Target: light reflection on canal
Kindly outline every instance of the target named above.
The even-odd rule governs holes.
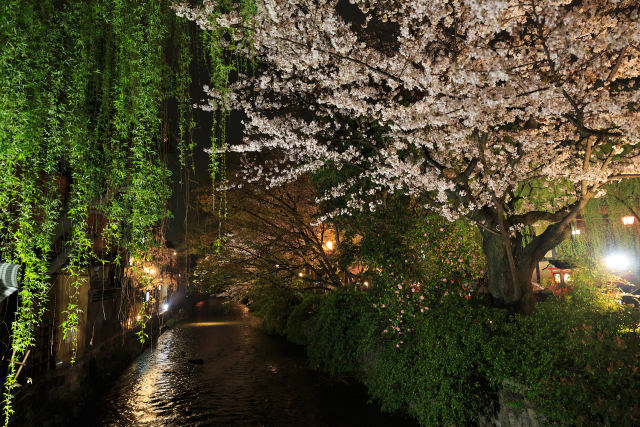
[[[367,397],[363,387],[333,380],[324,375],[309,370],[300,350],[279,339],[264,334],[258,327],[257,320],[241,306],[233,306],[231,310],[225,310],[220,299],[211,299],[193,309],[186,321],[161,335],[153,349],[147,350],[124,372],[108,395],[96,422],[101,425],[118,426],[172,425],[189,426],[221,425],[392,426],[413,424],[407,420],[382,414],[371,404],[367,404]]]

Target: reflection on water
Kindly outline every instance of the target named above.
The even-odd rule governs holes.
[[[408,425],[409,421],[380,414],[374,406],[366,403],[366,393],[362,387],[335,381],[306,368],[304,359],[297,349],[278,339],[266,335],[257,328],[256,320],[238,305],[231,310],[223,310],[221,300],[212,299],[195,307],[186,322],[165,333],[159,338],[155,347],[144,352],[123,374],[107,397],[98,421],[102,425],[119,426],[170,425],[193,426],[216,425],[284,425],[337,426]]]

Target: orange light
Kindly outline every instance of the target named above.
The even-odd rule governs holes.
[[[333,250],[334,245],[332,241],[327,241],[326,244],[327,249],[329,250]]]
[[[635,221],[635,217],[633,216],[626,216],[622,217],[622,223],[625,225],[633,225]]]

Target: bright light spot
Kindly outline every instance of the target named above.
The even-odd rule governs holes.
[[[136,319],[139,321],[141,320],[141,315],[137,315]]]
[[[145,293],[145,301],[149,301],[150,295],[148,291],[146,292]]]
[[[188,323],[182,324],[182,327],[200,327],[221,326],[227,326],[243,324],[243,322],[241,321],[221,321],[219,322],[204,322]]]
[[[604,260],[607,267],[613,270],[624,270],[628,269],[631,265],[631,259],[627,255],[620,253],[614,253],[606,256]]]
[[[571,233],[573,235],[580,235],[581,233],[582,232],[578,229],[573,229]]]
[[[149,269],[149,273],[153,275],[156,273],[156,269],[152,267],[152,268]]]
[[[172,253],[174,256],[178,254],[176,253],[178,252],[174,251]]]
[[[162,285],[158,285],[158,290],[162,290]]]
[[[303,277],[303,273],[301,271],[298,275],[299,277]]]
[[[633,225],[635,221],[635,217],[633,216],[626,216],[622,217],[622,223],[625,225]]]
[[[368,287],[369,286],[369,282],[367,281],[366,281],[363,283],[365,287]]]
[[[145,273],[149,273],[150,271],[151,270],[147,267],[144,267],[143,270]]]
[[[327,249],[329,250],[333,250],[334,244],[332,241],[327,241],[326,244]]]
[[[130,265],[133,265],[135,260],[134,259],[133,257],[130,257],[129,262]]]
[[[162,313],[166,312],[169,308],[169,307],[168,303],[164,303],[161,305],[160,312],[161,313]]]

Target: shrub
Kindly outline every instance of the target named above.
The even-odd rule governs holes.
[[[274,334],[285,335],[288,317],[293,310],[302,300],[297,290],[287,287],[279,287],[267,285],[261,286],[256,286],[249,292],[250,305],[255,314],[262,319],[262,323],[263,327],[267,333]]]
[[[341,288],[330,293],[319,307],[309,339],[307,351],[312,366],[326,370],[333,374],[352,374],[359,370],[358,353],[358,346],[365,334],[367,322],[362,321],[363,316],[371,305],[369,296],[361,291],[351,288]]]
[[[538,305],[537,311],[529,316],[516,316],[504,326],[503,343],[495,348],[491,357],[494,371],[493,377],[499,379],[510,378],[525,386],[527,397],[548,419],[562,424],[637,425],[640,421],[640,412],[637,401],[640,386],[640,338],[638,327],[639,318],[638,312],[617,304],[614,296],[607,292],[606,283],[598,282],[599,276],[592,271],[579,272],[574,275],[573,292],[564,298],[552,298]]]
[[[372,302],[371,308],[376,314],[376,326],[371,328],[363,341],[360,352],[364,365],[363,379],[372,397],[378,399],[385,410],[404,409],[425,425],[455,425],[476,423],[479,416],[489,413],[499,390],[509,381],[521,385],[529,401],[552,423],[627,425],[637,424],[639,415],[636,399],[638,394],[640,345],[638,312],[621,306],[607,288],[606,276],[595,270],[575,272],[571,293],[540,303],[536,312],[530,316],[512,315],[501,309],[489,307],[465,286],[451,281],[414,282],[386,276],[384,289]]]
[[[318,295],[310,294],[305,297],[301,303],[294,307],[288,318],[285,331],[287,339],[292,342],[299,345],[307,345],[309,336],[313,327],[313,323],[314,317],[320,305],[325,298],[324,294]]]
[[[472,423],[489,408],[497,392],[497,388],[489,383],[487,378],[488,364],[486,357],[486,347],[491,345],[493,336],[507,314],[503,310],[486,307],[475,300],[468,300],[457,295],[448,295],[443,301],[432,305],[425,311],[419,311],[403,321],[401,329],[393,331],[388,325],[389,319],[382,319],[384,323],[377,334],[371,334],[363,345],[362,353],[375,353],[373,364],[368,364],[363,378],[371,396],[379,400],[383,409],[389,411],[404,409],[424,425],[462,425]]]

